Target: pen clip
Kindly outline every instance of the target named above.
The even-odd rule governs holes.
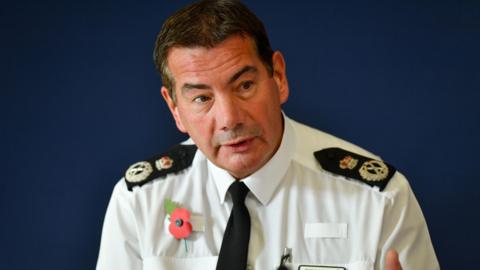
[[[281,257],[280,264],[277,270],[288,270],[288,268],[286,265],[286,263],[291,263],[292,259],[292,254],[291,256],[292,250],[293,249],[285,247],[283,253],[283,254]]]
[[[285,247],[283,253],[282,260],[284,264],[286,262],[291,263],[292,261],[292,249],[287,247]]]

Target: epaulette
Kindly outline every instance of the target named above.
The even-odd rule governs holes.
[[[386,186],[395,173],[396,169],[389,164],[379,160],[373,159],[357,154],[348,151],[340,148],[327,148],[314,152],[314,156],[320,164],[322,168],[334,174],[340,175],[349,178],[356,179],[373,187],[377,186],[381,192]]]
[[[141,161],[134,164],[129,167],[125,174],[125,181],[130,192],[134,186],[141,186],[149,182],[154,179],[165,177],[169,174],[179,172],[189,167],[192,163],[197,149],[196,145],[184,145],[180,144],[171,148],[163,154],[156,156],[145,161]]]

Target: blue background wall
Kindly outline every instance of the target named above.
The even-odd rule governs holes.
[[[131,163],[160,151],[184,138],[176,129],[159,94],[161,83],[151,60],[154,39],[163,21],[186,1],[143,3],[108,1],[60,1],[44,3],[37,1],[17,1],[3,4],[0,10],[1,125],[0,240],[0,269],[93,269],[96,261],[103,217],[113,186]],[[379,1],[360,1],[353,5],[342,1],[291,1],[284,3],[251,0],[246,2],[265,22],[273,47],[282,51],[286,57],[292,97],[284,109],[291,117],[356,143],[382,156],[408,176],[425,214],[438,257],[444,269],[473,269],[477,264],[479,216],[480,108],[480,1],[406,1],[391,3]]]

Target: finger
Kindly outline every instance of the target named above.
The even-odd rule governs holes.
[[[395,250],[392,249],[388,251],[386,257],[386,270],[402,270],[402,268],[399,261],[398,254]]]

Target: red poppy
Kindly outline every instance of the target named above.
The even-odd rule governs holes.
[[[190,222],[189,223],[190,217],[190,213],[187,209],[183,208],[177,208],[171,213],[170,218],[169,232],[177,239],[181,239],[186,238],[191,234],[192,230],[192,226]]]

